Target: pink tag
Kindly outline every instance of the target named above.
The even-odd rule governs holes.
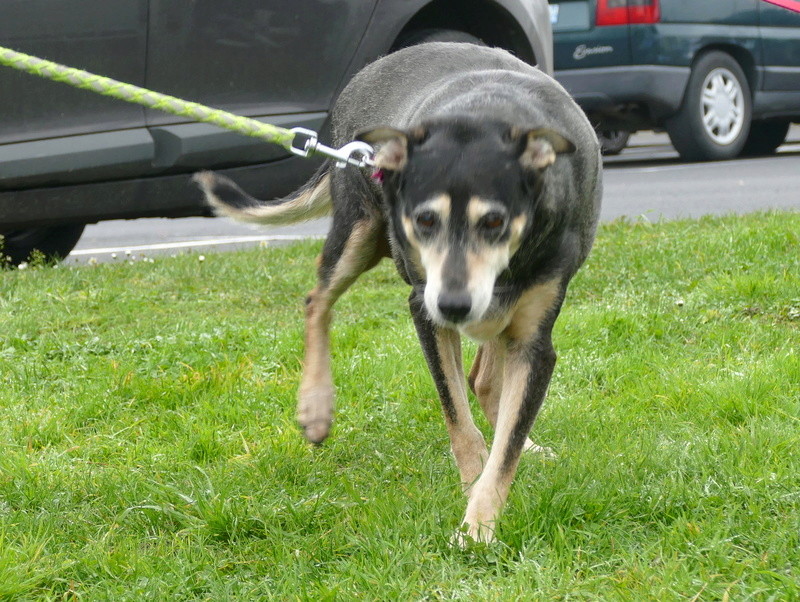
[[[373,172],[371,176],[371,178],[381,184],[384,182],[384,170],[379,168],[376,168]]]

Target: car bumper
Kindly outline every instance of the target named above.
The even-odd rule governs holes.
[[[658,120],[677,111],[680,106],[691,71],[689,67],[681,67],[641,65],[555,71],[555,77],[586,111],[600,111],[629,103],[642,103],[648,106],[651,116]]]

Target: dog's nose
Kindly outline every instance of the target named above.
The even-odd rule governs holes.
[[[455,323],[462,322],[467,316],[471,309],[471,298],[469,294],[461,292],[455,293],[443,293],[439,295],[438,302],[438,308],[442,315],[447,321]]]

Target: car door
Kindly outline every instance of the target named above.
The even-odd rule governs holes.
[[[800,0],[761,0],[759,9],[760,27],[762,42],[762,57],[764,69],[763,90],[770,92],[800,92]]]
[[[121,177],[149,165],[152,154],[152,143],[144,128],[144,112],[142,108],[6,68],[0,68],[0,188],[37,184],[58,184],[101,177]],[[134,83],[144,84],[148,0],[112,0],[73,2],[54,0],[7,0],[0,3],[0,45]]]
[[[322,126],[332,101],[332,97],[356,50],[371,17],[376,0],[239,0],[232,2],[217,0],[151,0],[150,29],[147,66],[147,84],[149,88],[286,127],[301,126],[317,129]],[[168,171],[267,161],[287,155],[281,148],[201,124],[181,124],[182,119],[149,110],[146,118],[157,144],[156,163]]]

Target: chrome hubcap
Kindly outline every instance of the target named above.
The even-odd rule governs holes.
[[[744,125],[744,113],[745,105],[744,94],[741,86],[732,72],[724,68],[716,68],[707,75],[704,81],[702,91],[702,120],[706,132],[713,141],[720,145],[726,145],[732,143],[740,134]]]

